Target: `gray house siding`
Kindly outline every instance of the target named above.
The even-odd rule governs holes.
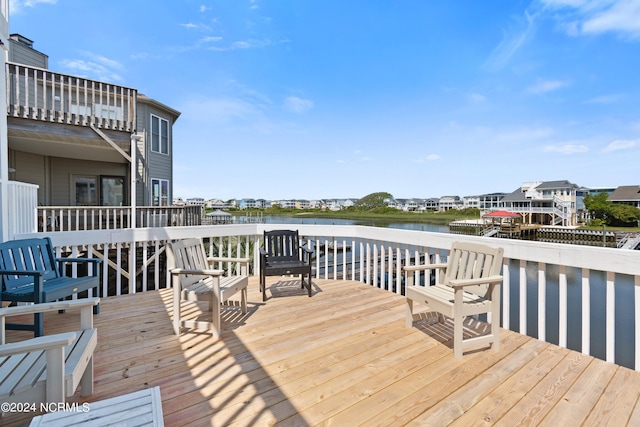
[[[48,68],[48,56],[33,49],[33,42],[30,40],[18,34],[12,34],[10,37],[10,45],[8,57],[8,61],[45,69]]]
[[[152,205],[151,194],[151,186],[153,178],[169,181],[169,187],[168,204],[173,200],[173,168],[172,164],[173,142],[173,126],[179,115],[177,111],[163,105],[143,95],[138,96],[137,125],[138,132],[144,134],[144,142],[138,142],[138,161],[137,170],[139,175],[137,180],[143,184],[138,186],[136,196],[138,205]],[[152,151],[152,138],[151,133],[152,115],[168,121],[168,154]]]

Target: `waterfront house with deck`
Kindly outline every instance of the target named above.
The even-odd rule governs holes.
[[[9,180],[7,115],[5,103],[0,107],[0,241],[33,237],[50,237],[59,257],[85,256],[108,258],[99,271],[101,310],[93,319],[98,336],[94,357],[94,390],[92,396],[71,395],[68,403],[91,403],[158,386],[165,425],[423,425],[428,423],[468,425],[500,422],[511,425],[640,425],[640,285],[640,251],[534,242],[360,226],[290,224],[317,254],[313,260],[313,299],[300,290],[299,281],[275,276],[267,283],[267,302],[258,291],[260,238],[274,225],[250,224],[68,231],[22,231],[14,220],[31,216],[36,207],[19,203],[18,216],[8,198],[21,202],[31,196],[16,191],[17,181]],[[416,313],[414,327],[405,328],[404,266],[426,260],[441,263],[455,240],[503,246],[500,351],[475,351],[455,360],[452,355],[452,326],[438,323],[431,311]],[[250,258],[251,270],[247,314],[230,304],[223,307],[222,330],[219,340],[197,330],[174,334],[171,320],[173,294],[166,265],[166,246],[169,241],[194,237],[203,239],[211,256]],[[45,334],[61,332],[77,321],[78,315],[53,313],[45,318]],[[0,0],[0,47],[8,49],[8,0]],[[35,414],[30,410],[3,414],[2,425],[26,425]],[[185,301],[185,315],[197,320],[209,310]],[[483,322],[471,318],[464,328],[468,336],[483,334]],[[8,343],[25,339],[25,331],[7,331]],[[416,283],[430,284],[432,271],[414,278]],[[1,57],[0,78],[10,68]],[[233,262],[223,262],[216,268],[235,269]],[[0,94],[5,100],[7,87],[0,84]]]
[[[533,182],[522,184],[520,188],[504,196],[501,201],[502,208],[508,211],[522,214],[524,224],[534,224],[564,226],[575,226],[577,222],[576,207],[576,193],[578,186],[566,180],[559,181]]]

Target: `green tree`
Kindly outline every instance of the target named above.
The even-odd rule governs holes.
[[[637,224],[640,220],[640,209],[633,206],[612,203],[608,198],[607,193],[601,193],[594,195],[586,195],[583,200],[586,208],[589,212],[592,218],[603,224],[615,226],[632,226]]]
[[[611,212],[613,203],[609,201],[607,193],[599,193],[595,195],[589,194],[585,195],[583,201],[586,209],[589,211],[591,218],[602,220],[606,224],[609,220],[611,216]]]
[[[355,208],[361,210],[370,210],[378,208],[382,208],[387,207],[387,202],[393,199],[393,197],[390,193],[384,192],[375,192],[377,193],[372,193],[358,200],[354,205]]]
[[[620,204],[612,204],[610,225],[619,226],[635,226],[639,223],[640,219],[640,209],[633,206]]]

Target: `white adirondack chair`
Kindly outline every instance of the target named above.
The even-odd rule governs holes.
[[[180,327],[199,328],[210,329],[214,338],[220,337],[221,321],[220,305],[237,292],[241,293],[241,307],[242,313],[247,313],[248,258],[207,257],[202,241],[196,238],[179,240],[168,244],[168,264],[172,276],[173,296],[173,324],[175,333],[179,334]],[[185,320],[181,318],[180,300],[195,301],[207,301],[212,315],[212,322],[204,322],[193,320]],[[240,274],[225,276],[224,270],[212,269],[211,265],[216,262],[240,263]]]
[[[99,298],[82,299],[3,308],[0,311],[0,401],[5,402],[36,403],[64,403],[66,397],[73,395],[80,384],[83,397],[93,393],[93,355],[97,342],[97,330],[93,326],[93,307],[99,303]],[[80,331],[62,333],[34,338],[23,341],[7,344],[5,333],[6,318],[12,316],[30,315],[47,312],[80,308]]]
[[[478,244],[454,242],[450,251],[447,264],[433,264],[405,266],[403,270],[407,273],[406,300],[406,327],[411,328],[413,324],[413,301],[425,304],[437,312],[439,321],[444,324],[444,315],[454,319],[454,358],[461,358],[465,349],[486,344],[490,344],[496,351],[499,347],[500,307],[500,286],[502,279],[500,272],[503,255],[503,249]],[[463,339],[463,321],[466,316],[481,314],[490,312],[491,332],[487,335]],[[414,281],[414,272],[429,269],[441,269],[445,271],[440,275],[440,283],[433,286],[415,286]]]

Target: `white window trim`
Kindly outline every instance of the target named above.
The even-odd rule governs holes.
[[[151,114],[150,133],[150,147],[152,152],[169,156],[170,148],[170,139],[169,134],[170,130],[169,125],[169,121],[155,114]],[[153,119],[156,118],[159,120],[159,150],[154,150],[153,145]],[[167,136],[167,153],[162,152],[162,122],[166,122],[167,133],[166,138]]]

